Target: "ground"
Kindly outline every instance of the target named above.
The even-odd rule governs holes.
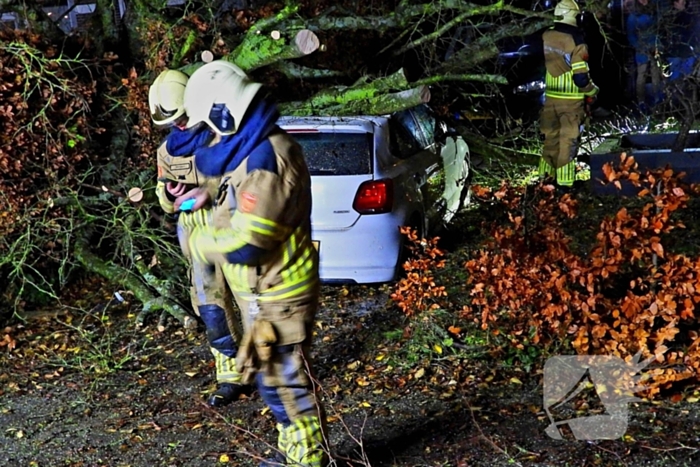
[[[667,399],[631,403],[627,433],[621,439],[597,441],[553,440],[544,431],[550,422],[542,408],[542,361],[535,361],[530,367],[491,357],[484,342],[465,336],[458,347],[426,332],[431,326],[419,318],[408,319],[390,302],[392,284],[378,286],[324,287],[321,309],[317,317],[314,355],[329,417],[330,443],[339,465],[385,467],[454,466],[700,466],[700,440],[697,433],[700,410],[690,387],[680,403]],[[56,307],[5,329],[0,355],[0,446],[4,466],[128,467],[249,466],[270,453],[275,440],[274,421],[257,394],[225,408],[213,409],[205,404],[206,395],[213,390],[213,365],[202,330],[186,331],[173,322],[159,332],[155,317],[142,328],[137,328],[131,304],[105,304],[112,291],[102,290],[102,299],[94,298],[91,307]],[[448,261],[459,266],[465,246],[451,242]],[[465,238],[468,230],[462,230],[453,238]]]

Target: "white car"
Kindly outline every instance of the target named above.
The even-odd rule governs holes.
[[[312,236],[320,255],[320,276],[323,283],[379,283],[393,281],[400,270],[403,239],[399,228],[404,225],[416,228],[420,234],[426,233],[434,220],[448,221],[464,203],[469,170],[467,145],[459,138],[447,138],[447,143],[440,146],[435,142],[435,122],[424,109],[415,109],[383,117],[283,117],[278,124],[292,135],[302,146],[312,180]],[[438,195],[431,195],[428,184],[429,179],[436,183]]]

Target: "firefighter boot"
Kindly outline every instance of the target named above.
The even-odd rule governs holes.
[[[251,387],[240,384],[232,383],[220,383],[214,393],[207,400],[208,405],[215,407],[222,407],[238,400],[241,395],[250,395],[251,391]]]
[[[267,459],[263,461],[259,464],[259,467],[282,467],[287,466],[286,460],[284,455],[280,453],[276,453],[274,458]]]

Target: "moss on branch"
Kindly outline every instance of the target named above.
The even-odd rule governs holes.
[[[253,26],[241,44],[230,54],[222,58],[234,63],[246,71],[250,71],[284,60],[302,57],[311,54],[319,48],[320,42],[317,36],[312,32],[306,29],[283,32],[277,40],[269,34],[265,34]]]
[[[427,86],[419,86],[414,88],[392,93],[380,93],[376,92],[364,93],[354,93],[350,94],[357,99],[348,99],[348,95],[335,99],[335,104],[322,107],[315,106],[313,100],[303,102],[289,103],[281,105],[282,114],[299,116],[310,115],[385,115],[426,103],[430,100],[430,92]]]

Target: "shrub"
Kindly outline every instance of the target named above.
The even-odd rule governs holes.
[[[413,316],[422,312],[440,307],[439,300],[447,295],[444,286],[436,284],[434,276],[434,271],[445,267],[444,252],[438,247],[439,237],[435,237],[428,239],[418,237],[416,230],[408,227],[401,227],[401,233],[406,236],[406,247],[411,254],[402,266],[406,273],[396,286],[391,298],[407,316]]]
[[[465,266],[469,273],[468,283],[471,288],[471,302],[462,309],[462,317],[476,321],[485,329],[504,334],[517,349],[532,344],[545,345],[569,339],[576,353],[613,355],[629,360],[640,350],[645,357],[654,356],[663,367],[651,371],[650,396],[678,381],[698,378],[700,366],[700,337],[697,331],[696,306],[700,299],[700,259],[672,253],[665,248],[669,233],[684,226],[673,213],[688,206],[689,188],[680,183],[681,176],[668,169],[639,173],[633,158],[622,154],[619,167],[605,166],[604,172],[608,182],[620,187],[623,182],[637,187],[639,203],[631,203],[601,221],[590,254],[574,252],[574,237],[564,228],[567,223],[575,229],[578,202],[567,194],[557,199],[553,185],[540,185],[529,197],[525,188],[514,188],[505,184],[497,191],[476,187],[476,196],[503,209],[504,221],[495,224],[491,230],[492,238]]]

